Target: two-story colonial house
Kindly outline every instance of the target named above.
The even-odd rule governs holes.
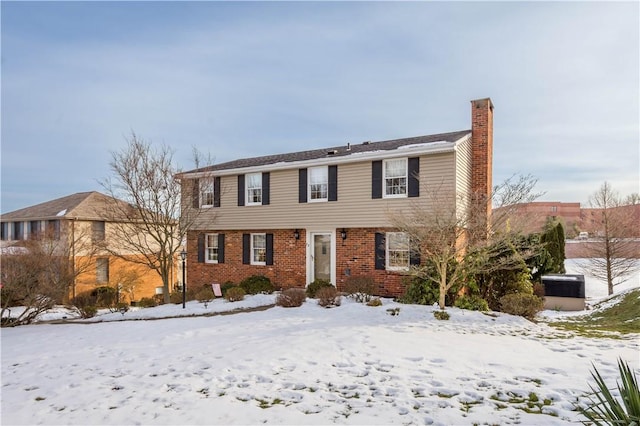
[[[115,203],[125,203],[96,191],[77,193],[10,212],[1,215],[0,244],[3,249],[20,246],[31,240],[45,240],[56,243],[54,255],[69,258],[74,272],[74,280],[69,289],[69,299],[100,286],[109,286],[120,289],[120,301],[136,301],[143,297],[151,297],[162,292],[162,282],[160,276],[148,266],[132,261],[140,258],[141,254],[124,249],[114,235],[113,228],[117,220],[106,210]],[[176,280],[180,275],[180,271],[175,270],[174,276]],[[3,256],[9,254],[12,250],[3,250]]]
[[[392,227],[388,214],[417,204],[429,208],[424,192],[431,186],[445,187],[453,193],[474,193],[489,198],[492,185],[493,104],[489,98],[471,101],[471,129],[446,133],[375,142],[366,142],[284,154],[241,159],[181,173],[178,177],[182,182],[182,202],[202,210],[187,235],[188,283],[192,285],[231,281],[237,283],[250,275],[265,275],[282,288],[303,287],[317,279],[327,279],[340,290],[348,276],[364,275],[372,277],[377,283],[379,296],[397,296],[403,293],[402,274],[416,259],[411,256],[407,238]]]

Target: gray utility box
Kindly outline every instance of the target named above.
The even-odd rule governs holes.
[[[585,282],[584,275],[562,274],[549,274],[541,277],[545,292],[545,296],[544,309],[568,311],[579,311],[585,309]]]

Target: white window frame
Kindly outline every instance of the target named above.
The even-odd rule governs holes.
[[[328,181],[328,166],[320,166],[318,167],[312,167],[308,169],[307,198],[309,202],[328,202],[328,192],[329,188]],[[324,193],[324,197],[320,197],[314,198],[313,196],[314,192],[311,185],[316,185],[320,186],[320,194]],[[322,176],[320,176],[320,180],[315,181],[313,175],[317,173],[322,173]]]
[[[250,265],[266,265],[266,250],[267,246],[266,237],[266,233],[260,233],[256,234],[251,234],[251,240]],[[256,246],[256,237],[261,237],[264,243],[263,247]],[[259,260],[262,258],[264,260]]]
[[[214,206],[214,201],[215,197],[214,190],[214,177],[208,177],[206,178],[201,178],[199,181],[199,188],[200,208],[210,208]]]
[[[209,234],[211,233],[205,235],[205,263],[212,263],[217,264],[219,261],[219,247],[218,245],[219,241],[218,234]]]
[[[245,175],[245,183],[246,205],[262,205],[262,173],[252,173]],[[254,201],[254,194],[259,199]],[[255,180],[252,184],[252,182],[255,178]]]
[[[393,270],[397,271],[404,270],[408,270],[410,266],[410,248],[409,239],[407,234],[403,232],[387,232],[385,236],[385,268],[388,270]],[[392,252],[397,252],[406,253],[406,262],[401,265],[396,263],[392,264]],[[398,237],[406,239],[405,246],[407,248],[394,248],[390,246],[394,243],[393,239],[398,238]],[[393,260],[397,258],[397,256],[393,256]]]
[[[383,177],[382,181],[383,189],[382,187],[383,198],[406,198],[408,195],[408,158],[394,158],[394,159],[383,160]],[[395,162],[404,162],[404,175],[399,175],[387,176],[388,163],[389,164]],[[404,188],[404,193],[387,193],[388,188],[387,183],[388,180],[393,180],[395,179],[404,180],[403,184],[399,182],[397,186],[400,188]]]

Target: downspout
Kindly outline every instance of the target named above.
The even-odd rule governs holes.
[[[76,276],[77,278],[76,269],[75,246],[75,220],[78,218],[71,218],[71,234],[72,242],[71,246],[72,250],[72,269],[73,275],[72,292],[72,296],[74,300],[76,296]]]

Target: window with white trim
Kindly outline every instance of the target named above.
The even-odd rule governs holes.
[[[403,232],[388,232],[385,239],[386,243],[385,251],[386,249],[386,269],[391,270],[405,270],[409,268],[410,262],[410,252],[409,239],[407,234]]]
[[[219,250],[218,243],[219,241],[218,234],[206,234],[205,243],[205,263],[218,263],[219,255]]]
[[[308,168],[308,200],[311,202],[324,201],[328,201],[328,168],[326,165],[321,167]]]
[[[254,173],[252,174],[247,174],[245,177],[245,182],[247,199],[246,204],[249,205],[262,205],[262,173]]]
[[[385,198],[402,197],[407,197],[407,158],[402,158],[400,159],[395,159],[385,160],[383,163],[383,181],[384,189],[383,194]]]
[[[266,234],[251,234],[251,265],[266,265]]]
[[[199,180],[200,200],[200,207],[214,207],[214,178],[202,178]]]

